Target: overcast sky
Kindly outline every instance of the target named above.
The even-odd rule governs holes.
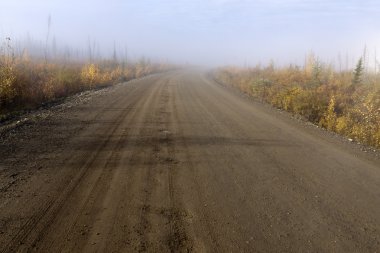
[[[33,38],[44,41],[47,33],[47,20],[50,13],[52,20],[52,33],[56,38],[57,44],[61,46],[68,45],[79,48],[87,48],[88,38],[96,41],[105,50],[111,51],[115,42],[120,51],[127,46],[130,55],[137,57],[144,55],[154,59],[168,59],[175,62],[187,62],[197,64],[225,65],[230,64],[242,65],[246,62],[249,66],[260,62],[264,63],[272,59],[279,63],[302,62],[306,53],[312,50],[324,60],[329,61],[337,57],[339,53],[343,55],[349,54],[350,58],[358,57],[365,45],[373,52],[377,46],[380,52],[380,0],[195,0],[44,0],[0,0],[0,36],[2,41],[7,35],[19,41],[29,33]]]

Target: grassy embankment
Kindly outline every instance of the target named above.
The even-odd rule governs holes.
[[[227,67],[216,70],[213,74],[215,80],[223,84],[232,86],[255,98],[292,113],[300,115],[309,121],[319,126],[335,132],[359,142],[375,147],[380,148],[380,76],[374,71],[366,71],[362,57],[353,71],[337,71],[330,65],[324,64],[311,57],[305,67],[301,68],[293,65],[277,68],[272,64],[266,67],[243,68]]]
[[[25,53],[16,55],[11,45],[9,37],[6,42],[0,48],[0,121],[17,112],[36,108],[45,103],[59,99],[76,93],[82,91],[114,84],[123,81],[127,81],[136,78],[170,69],[170,66],[166,64],[153,64],[146,60],[141,60],[134,63],[128,63],[115,60],[87,60],[75,59],[67,60],[56,58],[47,60],[42,57],[30,57]]]

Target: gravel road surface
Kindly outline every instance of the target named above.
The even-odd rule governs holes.
[[[293,119],[286,114],[245,98],[215,83],[200,72],[193,70],[158,74],[73,98],[71,102],[29,116],[19,124],[7,128],[0,135],[0,252],[271,252],[380,252],[380,161],[375,155],[362,152],[349,143],[324,131]]]

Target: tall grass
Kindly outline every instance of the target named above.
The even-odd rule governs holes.
[[[236,88],[262,101],[295,114],[301,115],[309,121],[322,127],[353,139],[359,142],[380,148],[380,77],[378,73],[364,69],[362,58],[353,71],[336,71],[332,66],[316,61],[311,62],[303,68],[292,65],[285,67],[276,68],[273,64],[265,67],[243,68],[229,67],[221,68],[213,72],[214,79],[219,82]]]
[[[15,50],[13,49],[11,39],[7,38],[0,48],[0,120],[2,115],[6,115],[15,111],[35,108],[44,103],[76,93],[85,90],[129,80],[172,68],[167,64],[154,64],[143,59],[134,63],[130,62],[122,62],[115,59],[110,60],[98,59],[85,60],[81,59],[62,59],[56,58],[48,60],[46,54],[42,57],[29,57],[25,50],[22,54],[15,54]]]

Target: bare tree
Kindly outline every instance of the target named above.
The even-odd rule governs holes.
[[[48,55],[48,43],[50,34],[51,22],[51,16],[49,13],[48,20],[48,27],[46,39],[45,44],[45,53],[44,51],[45,59],[45,63],[47,63]]]

